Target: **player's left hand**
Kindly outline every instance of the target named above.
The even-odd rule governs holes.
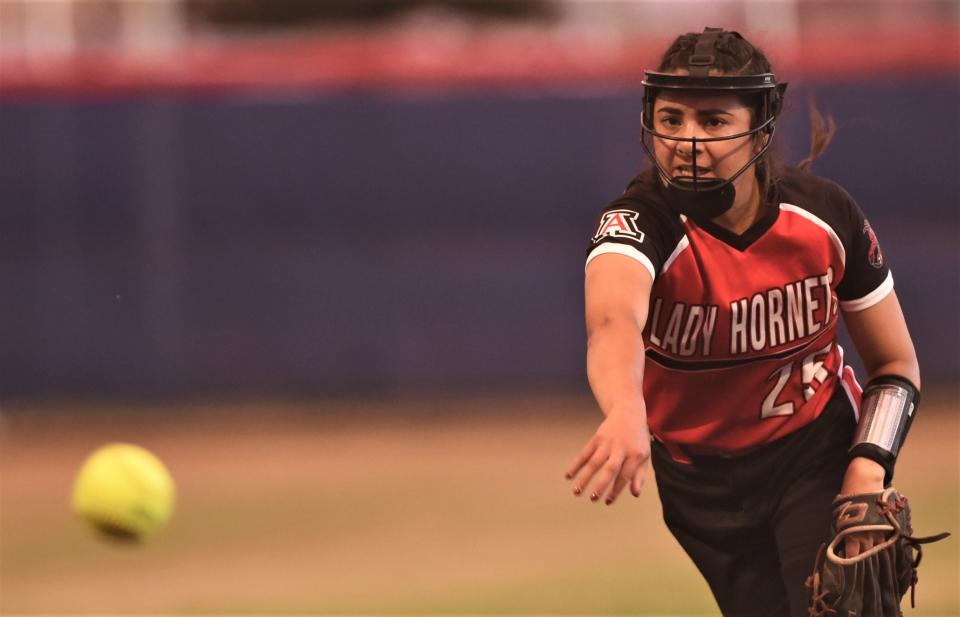
[[[833,501],[829,541],[820,546],[811,576],[807,578],[809,616],[816,617],[856,615],[862,617],[903,617],[899,604],[909,587],[911,591],[911,605],[913,605],[913,592],[918,580],[916,569],[921,560],[921,546],[944,539],[949,533],[920,537],[914,535],[911,520],[911,509],[905,496],[891,487],[879,493],[861,493],[839,497]],[[853,557],[843,554],[847,547],[840,547],[849,536],[867,534],[867,530],[878,530],[886,535],[884,541]],[[857,465],[848,475],[851,483],[869,476],[871,467]]]
[[[841,489],[840,496],[883,492],[885,471],[882,466],[872,460],[861,457],[856,457],[851,461],[846,471]],[[844,549],[846,558],[853,557],[884,541],[884,534],[880,532],[865,532],[853,534],[844,539]]]

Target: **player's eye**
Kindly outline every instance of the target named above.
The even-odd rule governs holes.
[[[667,127],[674,128],[678,127],[682,124],[679,118],[675,116],[662,116],[660,120],[661,124]]]
[[[712,128],[719,128],[724,126],[728,123],[725,120],[719,117],[712,117],[707,119],[705,123],[707,127]]]

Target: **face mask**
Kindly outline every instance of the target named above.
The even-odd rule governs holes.
[[[781,108],[787,83],[778,84],[772,72],[750,75],[710,75],[717,58],[716,42],[721,35],[740,37],[738,33],[727,33],[718,28],[707,28],[699,37],[694,51],[689,60],[688,74],[684,75],[646,71],[644,79],[644,107],[641,119],[641,146],[658,171],[665,185],[665,193],[672,204],[682,213],[694,219],[711,219],[722,215],[732,208],[736,194],[733,182],[762,157],[772,142],[776,118]],[[681,92],[702,92],[716,94],[756,95],[758,99],[758,126],[748,131],[728,136],[707,138],[682,138],[664,134],[655,130],[653,124],[654,103],[658,95],[664,91]],[[698,143],[731,140],[760,134],[766,135],[765,144],[745,165],[729,178],[697,178],[696,153]],[[691,143],[693,156],[693,176],[680,178],[671,176],[659,163],[647,142],[648,133],[652,138]]]

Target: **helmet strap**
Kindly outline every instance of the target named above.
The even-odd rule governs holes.
[[[710,71],[714,66],[716,62],[716,45],[718,41],[719,35],[723,32],[723,28],[718,28],[706,27],[703,32],[698,37],[693,53],[688,60],[689,77],[708,77]]]

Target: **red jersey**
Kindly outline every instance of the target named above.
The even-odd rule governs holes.
[[[659,180],[649,171],[637,177],[622,196],[603,211],[586,260],[611,251],[634,258],[647,268],[654,279],[644,337],[646,356],[643,387],[651,433],[681,462],[689,450],[734,454],[755,448],[791,433],[817,418],[841,380],[857,407],[860,393],[837,342],[839,311],[859,311],[873,305],[891,292],[894,283],[872,230],[854,201],[836,184],[791,168],[776,183],[775,197],[767,205],[765,217],[740,236],[710,222],[693,222],[665,203]]]

